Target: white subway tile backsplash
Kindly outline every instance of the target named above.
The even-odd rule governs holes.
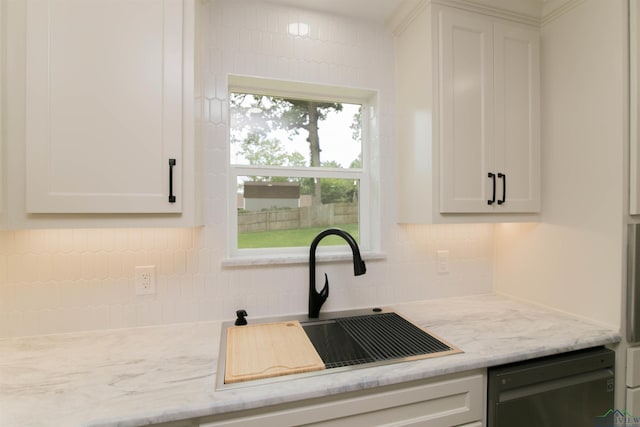
[[[386,260],[369,262],[366,276],[353,278],[349,263],[319,264],[318,269],[328,274],[332,289],[325,309],[342,309],[461,294],[491,291],[493,226],[487,225],[424,226],[395,224],[393,199],[395,178],[394,78],[393,37],[383,26],[360,20],[247,0],[222,0],[204,3],[203,118],[205,227],[193,229],[85,229],[0,231],[0,337],[4,337],[233,318],[237,308],[245,308],[252,317],[305,312],[308,305],[308,266],[296,265],[222,269],[221,262],[226,256],[227,220],[228,105],[227,74],[234,73],[377,90],[379,95],[379,135],[375,140],[381,151],[372,158],[381,164],[382,251],[387,254]],[[134,268],[138,265],[156,265],[157,294],[136,297],[134,290]],[[436,250],[449,250],[450,275],[437,275],[435,266]]]

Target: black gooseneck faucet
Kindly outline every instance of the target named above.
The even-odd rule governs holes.
[[[315,282],[315,257],[316,249],[320,241],[325,237],[329,235],[336,235],[342,237],[349,245],[353,253],[354,275],[358,276],[366,273],[366,266],[364,262],[361,258],[359,248],[354,238],[348,233],[340,229],[333,228],[322,231],[315,237],[310,246],[309,269],[310,274],[309,295],[309,318],[318,318],[321,307],[328,297],[329,293],[329,284],[327,275],[325,272],[325,284],[321,291],[317,293]]]

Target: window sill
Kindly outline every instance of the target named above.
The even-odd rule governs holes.
[[[222,259],[222,268],[234,268],[252,266],[267,266],[280,265],[303,264],[309,264],[309,254],[289,254],[275,255],[271,254],[263,255],[257,255],[253,254],[251,255]],[[350,262],[353,258],[351,252],[328,252],[316,254],[316,263],[335,262]],[[364,261],[376,261],[386,259],[386,254],[382,252],[362,252],[361,256]]]

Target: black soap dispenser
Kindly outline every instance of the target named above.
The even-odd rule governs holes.
[[[247,312],[243,309],[241,309],[236,311],[236,315],[237,317],[235,321],[235,326],[240,326],[247,325],[247,320],[244,318],[247,316]]]

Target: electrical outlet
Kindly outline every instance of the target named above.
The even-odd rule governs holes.
[[[437,253],[437,273],[440,274],[448,274],[449,272],[449,251],[447,250],[438,250]]]
[[[151,295],[156,293],[155,268],[153,264],[148,266],[135,266],[135,289],[136,295]]]

